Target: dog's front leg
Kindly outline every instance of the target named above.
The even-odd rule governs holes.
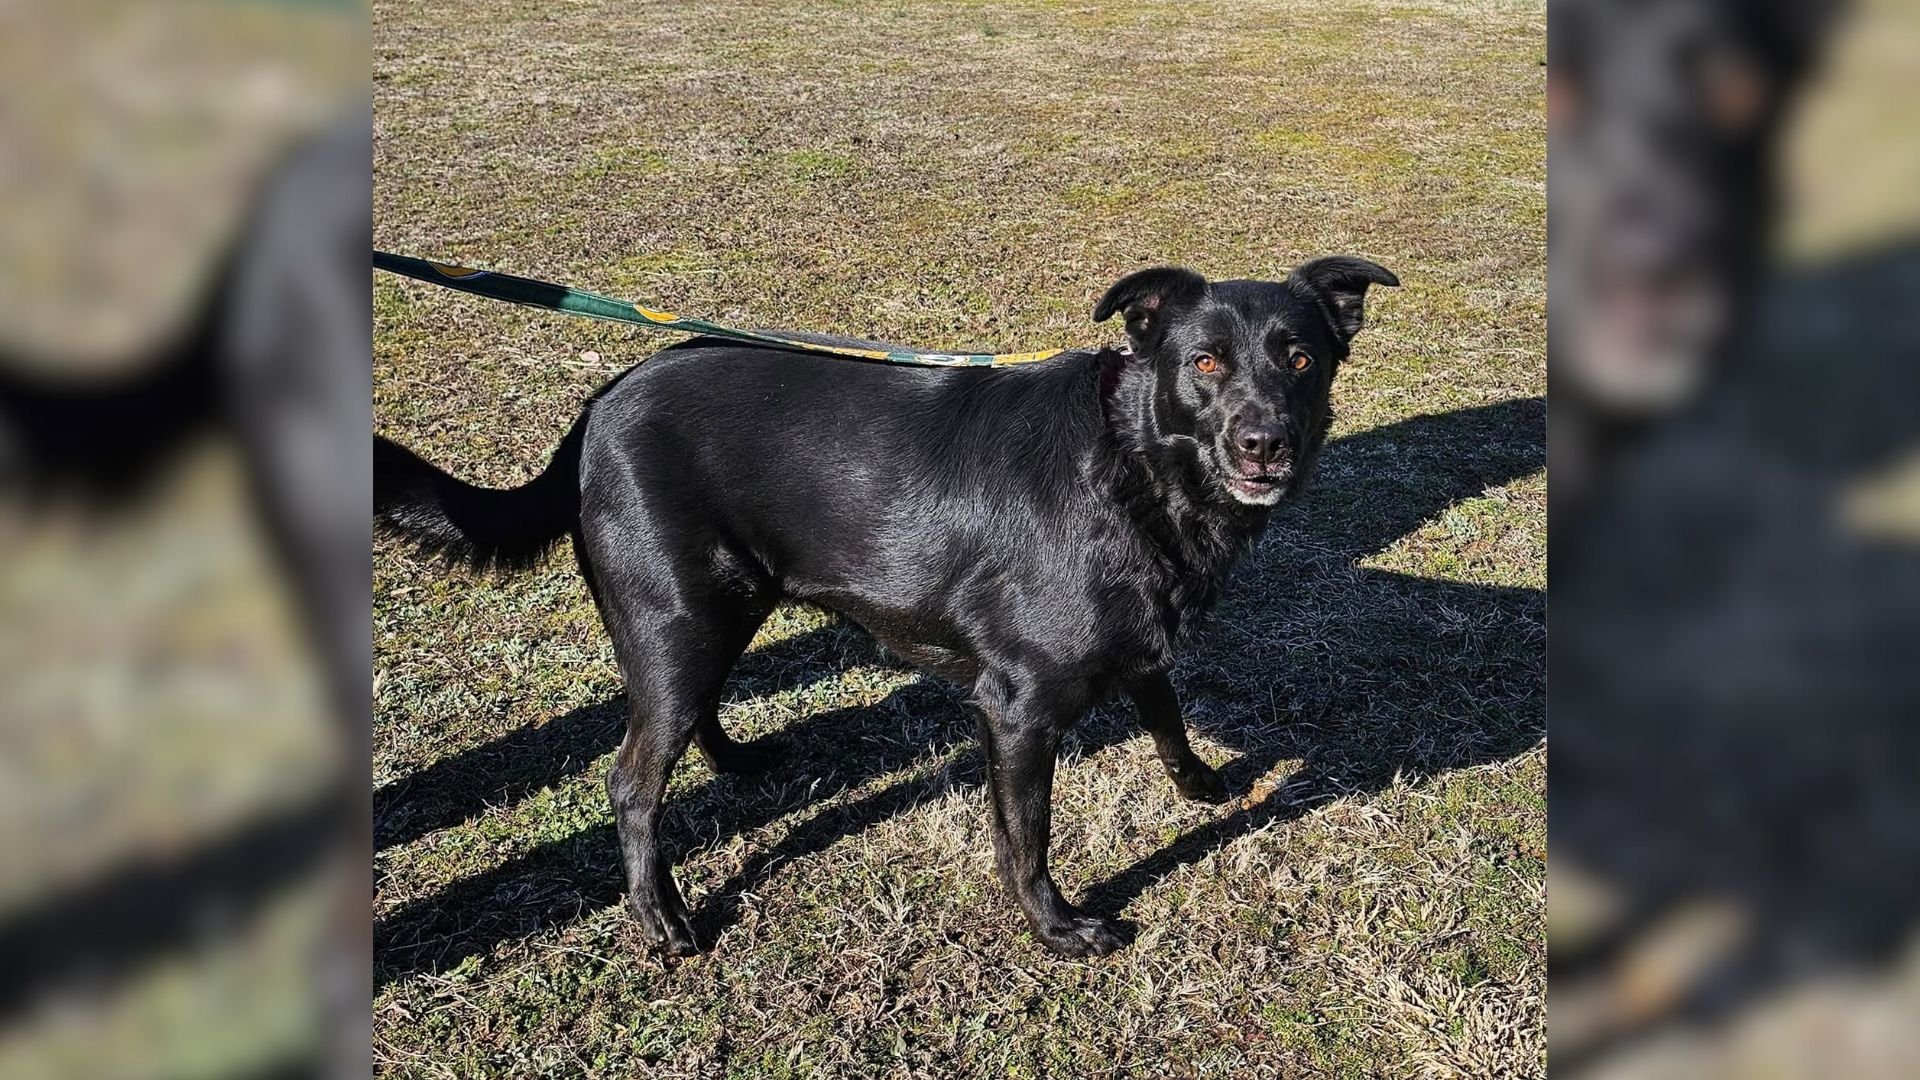
[[[1053,952],[1070,956],[1107,955],[1124,944],[1119,924],[1107,918],[1082,912],[1067,903],[1049,873],[1051,792],[1061,733],[1078,713],[1046,706],[1032,695],[983,695],[980,714],[982,743],[987,751],[997,866],[1003,883],[1019,902],[1036,938]]]
[[[1167,674],[1160,672],[1136,681],[1127,687],[1128,696],[1133,701],[1139,723],[1153,738],[1158,756],[1177,790],[1188,799],[1212,803],[1224,802],[1228,794],[1224,783],[1216,771],[1196,755],[1191,749],[1176,693]]]

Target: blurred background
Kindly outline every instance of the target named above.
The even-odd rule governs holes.
[[[0,1076],[365,1075],[369,424],[367,9],[357,2],[41,3],[0,5],[0,508],[0,1037]]]
[[[1549,6],[1551,611],[1550,692],[1549,1056],[1556,1072],[1585,1076],[1909,1076],[1920,1048],[1920,946],[1915,937],[1920,855],[1920,136],[1912,103],[1920,98],[1920,14],[1907,0],[1557,0]]]

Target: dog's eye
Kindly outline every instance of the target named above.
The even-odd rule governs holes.
[[[1550,65],[1547,79],[1546,108],[1549,128],[1555,130],[1567,128],[1576,121],[1581,111],[1581,93],[1573,78]]]
[[[1194,367],[1202,374],[1212,374],[1218,371],[1220,367],[1220,362],[1214,355],[1202,353],[1195,356],[1193,360]]]
[[[1290,358],[1290,365],[1294,371],[1303,371],[1310,367],[1313,361],[1311,355],[1303,351],[1295,351]]]
[[[1701,58],[1699,73],[1707,109],[1713,121],[1725,134],[1744,135],[1756,122],[1764,109],[1767,89],[1764,79],[1754,65],[1741,55],[1728,50],[1719,50]]]

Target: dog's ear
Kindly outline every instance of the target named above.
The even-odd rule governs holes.
[[[1308,290],[1325,305],[1334,328],[1344,340],[1350,341],[1363,326],[1365,294],[1369,285],[1399,286],[1399,280],[1393,273],[1370,261],[1352,256],[1328,256],[1312,260],[1293,269],[1287,281]]]
[[[1206,279],[1194,271],[1180,267],[1156,267],[1128,275],[1112,285],[1093,309],[1094,322],[1104,322],[1117,312],[1123,313],[1128,334],[1137,353],[1149,351],[1158,341],[1163,327],[1162,314],[1169,307],[1198,299],[1206,293],[1208,286]]]

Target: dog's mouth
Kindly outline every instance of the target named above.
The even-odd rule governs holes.
[[[1262,464],[1231,460],[1226,469],[1222,470],[1221,481],[1228,493],[1236,500],[1245,504],[1268,506],[1276,504],[1287,494],[1294,476],[1292,466],[1286,463]]]
[[[1614,409],[1650,414],[1662,412],[1686,400],[1705,376],[1712,348],[1727,324],[1727,297],[1719,282],[1704,274],[1689,274],[1659,284],[1614,282],[1608,287],[1591,289],[1575,309],[1571,325],[1577,332],[1569,342],[1570,364],[1588,394]]]

